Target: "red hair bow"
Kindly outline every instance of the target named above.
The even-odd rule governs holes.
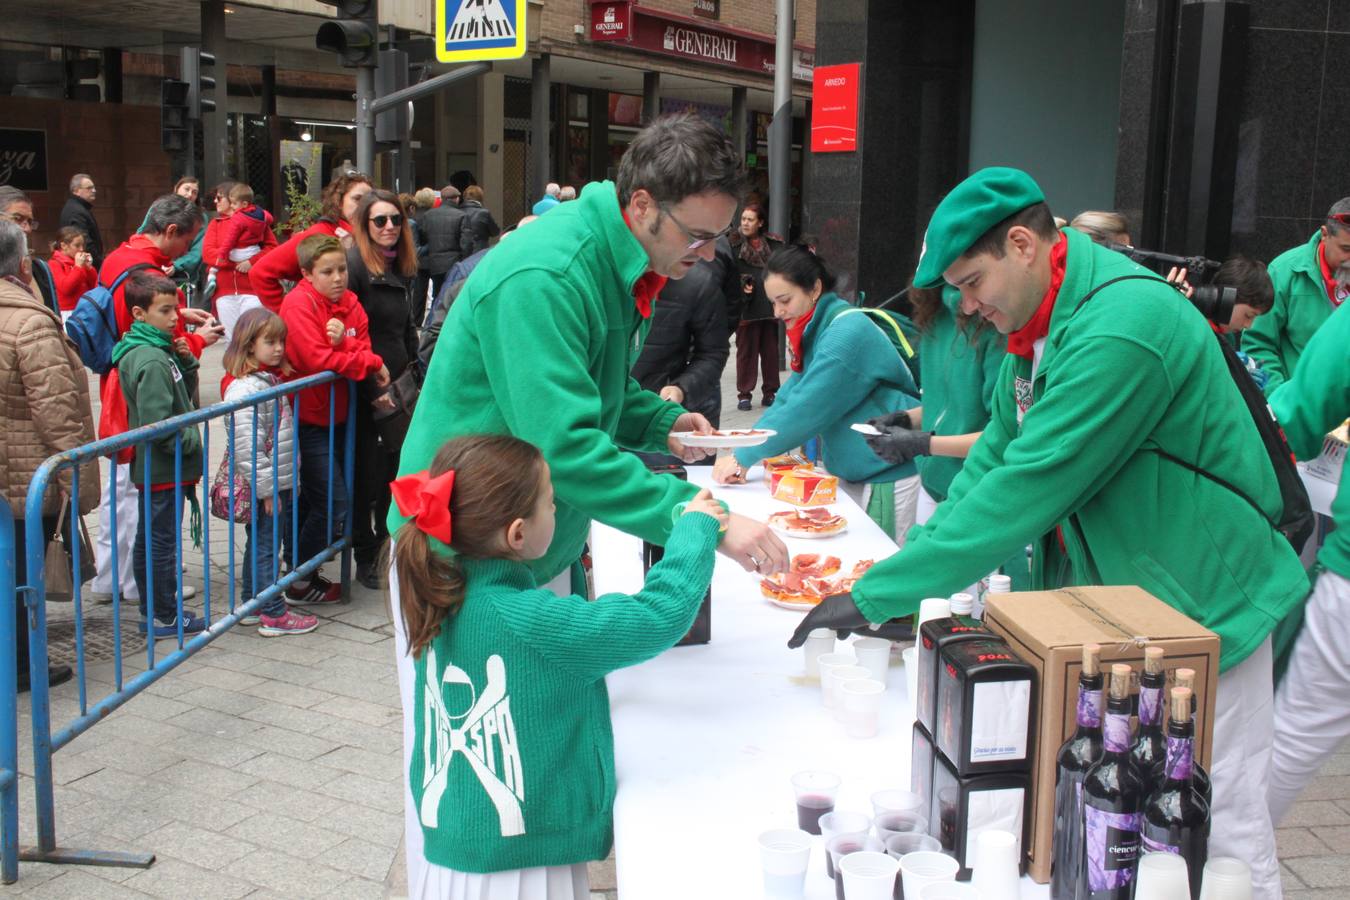
[[[419,530],[447,545],[451,543],[451,517],[449,506],[456,472],[451,469],[433,479],[426,470],[400,477],[391,483],[391,492],[400,513],[410,519]]]

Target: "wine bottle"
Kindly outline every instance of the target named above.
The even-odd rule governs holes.
[[[1130,683],[1131,667],[1122,663],[1111,666],[1110,688],[1103,731],[1103,757],[1087,772],[1083,787],[1084,819],[1084,857],[1079,896],[1088,900],[1131,900],[1140,842],[1141,780],[1130,758],[1132,709]]]
[[[1082,650],[1082,667],[1079,677],[1075,733],[1061,747],[1057,755],[1054,840],[1052,856],[1051,897],[1057,900],[1073,900],[1078,889],[1083,858],[1083,823],[1082,784],[1087,772],[1102,757],[1103,678],[1100,669],[1100,647],[1096,644],[1085,644]]]
[[[1193,897],[1200,897],[1202,876],[1207,857],[1210,812],[1208,806],[1192,786],[1194,734],[1191,711],[1192,690],[1178,686],[1171,691],[1164,783],[1146,800],[1142,815],[1142,844],[1144,852],[1166,852],[1180,855],[1187,863]]]
[[[1145,796],[1161,783],[1162,775],[1161,768],[1166,756],[1163,719],[1164,693],[1166,677],[1163,661],[1164,651],[1162,647],[1150,646],[1145,649],[1144,670],[1141,676],[1138,697],[1138,732],[1130,753],[1137,771],[1144,780]]]
[[[1194,789],[1200,794],[1207,807],[1212,807],[1212,785],[1208,773],[1198,762],[1194,762],[1192,769],[1192,781]],[[1188,668],[1178,668],[1175,673],[1175,687],[1188,687],[1192,692],[1190,707],[1193,716],[1196,711],[1197,702],[1194,692],[1195,670]]]

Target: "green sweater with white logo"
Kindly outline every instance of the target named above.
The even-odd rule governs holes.
[[[1304,244],[1286,251],[1270,262],[1268,269],[1274,288],[1274,303],[1271,310],[1258,316],[1241,337],[1241,349],[1258,362],[1269,376],[1264,389],[1268,397],[1292,375],[1306,346],[1314,334],[1330,316],[1333,309],[1323,279],[1318,255],[1321,236],[1320,229]]]
[[[670,533],[674,505],[692,499],[698,488],[671,476],[652,474],[638,458],[619,449],[665,453],[667,438],[683,408],[641,388],[630,375],[652,321],[639,315],[633,297],[634,284],[649,268],[648,256],[624,222],[613,183],[599,182],[587,186],[578,200],[563,204],[491,250],[470,276],[449,313],[433,356],[401,455],[399,475],[426,469],[439,448],[450,438],[478,433],[511,434],[539,447],[551,469],[557,504],[557,531],[546,555],[528,565],[540,582],[549,581],[580,558],[592,518],[660,545]],[[405,522],[394,505],[387,519],[391,535]]]
[[[461,560],[468,583],[465,602],[415,661],[414,740],[408,780],[425,839],[425,857],[432,863],[463,872],[488,872],[571,864],[606,858],[612,845],[612,811],[616,788],[613,739],[605,674],[653,658],[676,643],[691,626],[711,581],[719,523],[711,516],[692,512],[677,519],[662,559],[651,570],[637,595],[605,594],[590,603],[578,596],[561,597],[538,587],[527,566],[508,560]]]

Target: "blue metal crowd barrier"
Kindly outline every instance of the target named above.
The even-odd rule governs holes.
[[[229,567],[226,612],[212,619],[210,527],[210,423],[221,419],[227,423],[227,454],[231,475],[238,457],[233,422],[235,412],[273,404],[272,447],[277,448],[282,404],[289,404],[295,434],[290,454],[293,472],[291,550],[297,557],[301,485],[299,391],[328,384],[327,471],[331,485],[338,428],[333,423],[339,375],[323,373],[262,390],[244,399],[224,402],[52,456],[41,464],[32,478],[26,500],[25,535],[28,584],[23,587],[28,607],[37,845],[19,850],[18,859],[73,864],[147,867],[154,855],[61,848],[56,843],[52,755],[247,616],[255,614],[295,582],[316,571],[325,562],[341,554],[341,582],[345,592],[350,583],[356,389],[349,381],[343,467],[347,491],[346,520],[340,536],[333,532],[333,491],[328,491],[326,547],[307,560],[296,560],[287,575],[280,574],[280,491],[277,478],[272,478],[272,571],[257,574],[257,553],[252,554],[254,597],[236,604],[234,522],[228,523],[227,563]],[[113,653],[113,691],[92,703],[89,699],[81,580],[76,574],[73,595],[74,635],[79,714],[56,733],[52,733],[45,601],[43,499],[60,472],[68,469],[72,483],[69,497],[71,521],[79,516],[79,466],[125,449],[174,437],[175,547],[177,632],[172,652],[155,659],[153,556],[151,528],[145,528],[145,584],[141,602],[147,651],[145,670],[124,680],[119,567],[116,472],[111,470],[110,505]],[[182,554],[183,464],[182,429],[202,424],[203,473],[189,472],[189,480],[200,475],[203,572],[202,614],[209,626],[196,636],[184,635]],[[257,461],[260,441],[255,414],[251,444],[250,525],[255,534],[258,521]],[[0,672],[0,703],[10,696],[9,733],[13,733],[13,672],[6,695],[4,676]],[[135,465],[143,465],[143,484],[151,484],[149,453],[142,453]],[[70,541],[73,572],[81,571],[79,541]],[[0,609],[0,641],[16,623]],[[150,518],[150,491],[142,491],[142,515]],[[5,840],[17,839],[17,831],[5,820]],[[4,735],[0,733],[0,767],[6,765]],[[0,574],[0,604],[4,596],[3,578]],[[5,726],[5,713],[0,709],[0,729]],[[6,534],[0,530],[0,549]],[[13,545],[12,523],[8,540]]]
[[[15,664],[0,664],[0,881],[6,884],[16,882],[18,874],[17,717],[17,670]],[[14,521],[9,501],[0,497],[0,646],[16,647],[17,634],[16,617],[16,551]]]

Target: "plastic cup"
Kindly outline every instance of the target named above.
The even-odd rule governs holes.
[[[860,666],[853,665],[849,666],[836,666],[829,669],[823,677],[833,680],[827,692],[830,698],[835,719],[842,722],[845,720],[844,712],[841,701],[841,687],[844,682],[858,680],[865,680],[869,678],[868,670]]]
[[[1248,865],[1240,860],[1230,857],[1216,857],[1208,860],[1203,871],[1203,877],[1200,900],[1251,900],[1252,896],[1251,871]]]
[[[877,837],[885,843],[892,836],[900,834],[927,834],[928,828],[928,821],[919,811],[912,812],[887,812],[876,817],[873,824]]]
[[[887,813],[914,813],[922,815],[923,800],[920,796],[910,791],[901,789],[888,789],[873,793],[870,798],[874,811],[874,820]]]
[[[979,833],[975,850],[975,860],[971,884],[978,890],[983,900],[1018,900],[1020,893],[1018,884],[1019,878],[1018,839],[1012,833],[999,829],[986,829]],[[1149,894],[1138,893],[1138,897],[1153,897]]]
[[[827,848],[830,840],[837,835],[847,835],[855,837],[860,843],[871,831],[872,819],[864,813],[844,811],[835,811],[821,816],[819,820],[820,829]],[[830,854],[826,852],[826,870],[829,877],[835,877]]]
[[[917,660],[918,648],[915,646],[904,649],[901,654],[905,673],[907,693],[912,713],[915,709],[917,702],[918,665]]]
[[[759,844],[763,875],[765,897],[775,898],[800,898],[803,892],[805,877],[808,867],[812,840],[810,835],[800,829],[773,829],[759,835]]]
[[[1164,852],[1150,852],[1139,857],[1135,881],[1134,896],[1151,900],[1191,900],[1187,863],[1181,856]]]
[[[946,598],[927,598],[921,601],[915,628],[916,641],[918,640],[919,630],[925,622],[934,619],[946,618],[951,616],[951,608],[950,601]]]
[[[899,861],[877,850],[863,850],[843,856],[837,863],[839,873],[842,878],[844,900],[892,900]]]
[[[932,851],[920,851],[907,854],[899,860],[899,864],[904,896],[912,900],[921,896],[920,890],[927,885],[953,881],[960,867],[956,859],[940,852]]]
[[[891,834],[885,841],[886,852],[898,860],[910,853],[926,851],[933,852],[941,852],[941,844],[939,840],[925,833],[909,832]]]
[[[984,895],[976,888],[970,884],[964,884],[953,881],[926,884],[919,891],[918,900],[984,900]]]
[[[833,652],[819,655],[817,659],[817,664],[821,686],[823,705],[827,708],[833,708],[834,703],[833,694],[833,682],[830,677],[831,671],[836,668],[856,665],[856,658],[850,653]]]
[[[839,776],[833,773],[821,771],[803,771],[792,776],[792,783],[796,797],[799,828],[811,834],[817,835],[822,834],[819,821],[822,816],[833,811],[837,793],[841,780]]]
[[[868,738],[876,736],[879,729],[881,701],[885,691],[885,686],[882,682],[869,679],[845,680],[838,685],[840,707],[843,712],[846,733],[852,738]]]
[[[884,685],[887,683],[891,649],[891,642],[885,639],[868,637],[854,640],[851,645],[857,660],[857,664],[869,670],[871,679],[878,681]]]
[[[837,878],[839,859],[848,854],[865,850],[874,851],[883,849],[879,840],[865,832],[839,832],[827,838],[825,843],[827,870],[827,874],[832,878]]]
[[[832,629],[824,628],[814,630],[810,632],[803,647],[804,657],[804,675],[809,678],[820,678],[819,657],[834,652],[835,642],[835,633]]]

